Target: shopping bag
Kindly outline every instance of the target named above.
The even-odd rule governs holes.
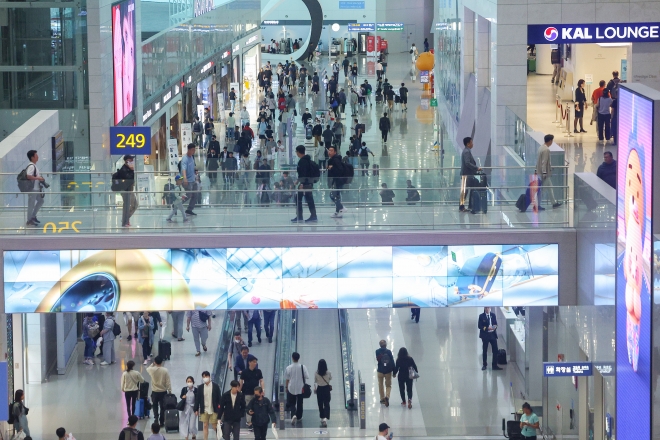
[[[276,426],[272,425],[271,426],[271,431],[275,439],[275,440],[279,440],[279,437]]]
[[[25,439],[26,435],[24,431],[18,431],[20,432],[16,432],[16,433],[12,439],[13,440],[21,440]]]

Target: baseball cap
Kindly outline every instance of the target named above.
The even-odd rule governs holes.
[[[381,423],[379,426],[379,432],[386,431],[384,430],[391,428],[385,423]]]
[[[135,156],[133,155],[124,155],[123,160],[126,161],[130,160],[134,160]]]
[[[183,179],[182,178],[182,176],[177,174],[175,177],[175,181]]]

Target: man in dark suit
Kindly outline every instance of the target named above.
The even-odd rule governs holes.
[[[230,440],[230,434],[233,434],[233,440],[239,440],[240,433],[241,419],[245,416],[246,404],[245,398],[243,393],[239,391],[240,383],[234,380],[230,382],[231,389],[223,394],[220,401],[220,410],[218,416],[223,422],[222,428],[224,440]]]
[[[492,370],[501,370],[497,363],[497,354],[498,350],[497,339],[498,339],[496,330],[497,328],[497,322],[495,314],[491,312],[491,307],[484,307],[484,313],[479,315],[478,323],[478,327],[480,331],[479,338],[482,338],[482,370],[487,370],[487,355],[488,345],[490,344],[492,348]]]
[[[199,416],[199,420],[203,422],[203,426],[204,440],[208,440],[208,433],[209,425],[216,430],[217,422],[221,416],[221,392],[218,384],[211,381],[211,377],[209,371],[204,371],[202,374],[203,383],[198,388],[195,400],[194,408],[195,414]],[[210,387],[211,401],[205,403],[205,392],[207,395]],[[238,440],[238,436],[234,438]]]

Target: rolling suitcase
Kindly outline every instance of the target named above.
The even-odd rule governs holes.
[[[164,418],[165,424],[165,433],[175,432],[179,432],[179,411],[175,409],[166,409]]]
[[[507,363],[507,359],[506,350],[504,349],[500,349],[498,350],[497,359],[497,364],[504,365],[508,364]]]
[[[470,193],[470,201],[472,215],[473,214],[481,213],[486,214],[487,212],[487,207],[488,203],[487,196],[487,190],[483,189],[472,189]]]
[[[379,176],[379,165],[375,164],[373,166],[373,176]]]
[[[165,360],[170,360],[171,354],[171,343],[168,341],[164,340],[160,340],[158,346],[158,350],[159,356],[160,356]]]
[[[147,398],[148,396],[149,387],[149,383],[145,381],[139,385],[139,397],[140,399]]]
[[[136,401],[135,410],[135,414],[138,418],[143,419],[145,416],[145,399],[137,399]]]
[[[172,409],[176,409],[177,403],[177,399],[175,395],[173,394],[167,394],[164,398],[163,402],[166,410]]]

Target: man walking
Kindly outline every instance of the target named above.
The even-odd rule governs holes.
[[[328,170],[329,186],[331,188],[330,199],[335,203],[336,211],[331,217],[334,218],[342,218],[342,214],[344,211],[344,207],[341,201],[341,191],[343,187],[345,179],[344,174],[344,168],[341,156],[337,152],[336,147],[332,146],[327,148],[329,159],[327,169]]]
[[[244,393],[246,405],[248,405],[255,396],[254,389],[258,387],[264,388],[264,382],[263,375],[260,369],[257,368],[258,360],[255,356],[249,354],[247,361],[249,366],[241,373],[240,380],[240,385],[239,390]],[[246,424],[251,431],[253,430],[252,423],[252,416],[248,413],[246,417]]]
[[[187,208],[185,212],[189,215],[194,216],[198,215],[192,211],[196,205],[198,194],[198,186],[196,181],[195,168],[195,161],[194,157],[196,145],[193,143],[187,145],[187,153],[183,157],[181,161],[181,172],[184,183],[184,187],[187,192],[187,196],[190,200]]]
[[[607,150],[604,154],[604,161],[598,168],[596,173],[598,177],[613,188],[616,189],[617,164],[613,157],[612,153]]]
[[[473,142],[471,137],[467,137],[463,139],[463,141],[465,147],[461,155],[461,185],[459,207],[459,212],[466,212],[465,202],[469,189],[473,184],[474,176],[481,168],[477,167],[476,163],[472,155],[471,150],[473,147]]]
[[[276,426],[276,414],[269,399],[266,398],[263,388],[259,386],[254,388],[254,397],[247,405],[247,414],[252,417],[252,422],[255,438],[255,440],[265,440],[267,435],[268,423],[270,421],[274,429]]]
[[[132,415],[128,417],[127,427],[123,428],[119,435],[118,440],[144,440],[144,434],[137,429],[137,424],[139,419],[136,415]]]
[[[172,389],[170,375],[168,369],[162,366],[163,360],[161,356],[156,356],[152,365],[147,368],[147,373],[151,376],[152,392],[152,398],[154,414],[154,421],[158,422],[161,426],[164,426],[165,413],[165,409],[164,399],[167,394],[171,394]]]
[[[100,363],[101,366],[105,366],[116,363],[115,349],[114,344],[115,336],[114,331],[115,319],[112,312],[107,312],[102,331],[100,333],[102,340],[103,357],[104,361]]]
[[[347,57],[345,57],[342,63],[342,64],[344,71],[345,79],[348,79],[348,74],[349,70],[350,62]]]
[[[265,333],[269,343],[273,342],[272,340],[274,332],[274,326],[276,310],[263,310],[264,325]]]
[[[259,310],[249,310],[248,313],[249,317],[248,322],[248,347],[252,347],[253,333],[253,328],[256,327],[256,331],[257,337],[258,342],[261,343],[261,315]]]
[[[36,164],[39,159],[38,154],[36,150],[29,150],[27,153],[28,160],[31,161],[26,170],[26,176],[28,180],[33,182],[33,186],[28,196],[27,215],[27,225],[31,226],[35,226],[40,223],[36,216],[44,201],[44,196],[42,193],[42,184],[45,180],[40,174]],[[122,191],[122,198],[124,197],[124,193]]]
[[[549,147],[552,145],[554,138],[553,134],[549,134],[544,136],[544,143],[539,147],[535,174],[541,181],[541,186],[538,192],[538,209],[542,210],[546,209],[541,206],[542,199],[542,192],[549,196],[553,208],[557,208],[563,204],[555,199],[552,183],[551,176],[552,169],[550,159],[550,151]]]
[[[291,410],[292,416],[291,422],[294,426],[297,421],[302,421],[303,413],[303,387],[309,379],[308,371],[304,365],[299,364],[300,354],[295,351],[292,355],[292,363],[286,368],[285,373],[287,396],[287,407]]]
[[[204,440],[208,440],[208,435],[209,425],[216,429],[218,421],[222,417],[221,396],[221,392],[218,384],[211,382],[210,372],[204,371],[202,374],[203,383],[198,388],[195,397],[194,409],[196,417],[198,416],[203,425]],[[235,391],[234,396],[238,391],[238,382],[235,380],[231,382],[232,391],[229,392]],[[229,440],[229,434],[224,438],[224,425],[223,427],[223,438]],[[234,440],[238,440],[238,433],[234,436]],[[230,398],[230,404],[233,402]],[[238,401],[237,397],[235,400]]]
[[[380,118],[379,123],[379,128],[381,132],[382,137],[382,141],[383,143],[387,143],[387,138],[388,134],[391,129],[391,124],[388,115],[388,113],[384,113],[383,117]]]
[[[377,370],[378,383],[380,399],[380,403],[389,406],[389,400],[391,389],[392,372],[393,372],[395,365],[393,354],[387,347],[387,343],[384,339],[379,342],[380,348],[376,350]]]
[[[207,351],[206,342],[208,337],[208,333],[211,329],[211,322],[207,313],[202,311],[186,311],[187,323],[187,331],[189,332],[192,325],[194,343],[196,348],[196,356],[200,356],[200,339],[202,347],[205,352]]]
[[[239,440],[241,420],[245,414],[246,406],[245,398],[243,393],[239,391],[240,384],[235,380],[230,383],[231,389],[223,394],[220,400],[220,408],[218,413],[218,417],[222,422],[223,440],[230,440],[230,434],[234,440]],[[207,431],[205,428],[205,435]]]
[[[136,210],[138,203],[137,199],[134,193],[134,156],[130,155],[124,155],[124,164],[118,171],[120,179],[126,180],[126,188],[121,192],[122,202],[122,227],[130,227],[130,219]]]
[[[497,363],[498,344],[497,343],[498,336],[496,331],[497,325],[496,315],[492,313],[490,307],[484,307],[484,313],[480,314],[478,320],[478,327],[480,331],[479,338],[482,339],[482,370],[487,370],[487,354],[488,346],[490,343],[492,350],[492,370],[501,370]]]
[[[296,155],[298,156],[299,160],[297,168],[298,178],[297,205],[297,214],[295,218],[291,220],[294,223],[303,222],[302,208],[302,202],[303,196],[307,202],[310,212],[310,217],[306,220],[304,222],[317,222],[317,217],[315,205],[312,192],[314,180],[312,167],[313,167],[310,156],[305,154],[305,147],[301,145],[296,147]],[[272,331],[269,339],[269,343],[272,338]]]
[[[407,111],[408,94],[408,90],[406,86],[405,88],[405,83],[401,83],[401,86],[399,90],[399,94],[402,108],[402,111]]]

